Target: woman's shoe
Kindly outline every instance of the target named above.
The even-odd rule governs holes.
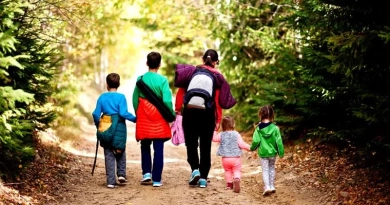
[[[197,185],[200,177],[200,173],[198,169],[195,169],[192,173],[189,181],[189,185]]]
[[[206,188],[207,186],[207,180],[205,179],[199,179],[199,187],[202,188]]]

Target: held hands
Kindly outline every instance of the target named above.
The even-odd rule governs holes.
[[[215,129],[215,131],[218,131],[220,127],[220,123],[218,122],[216,122]]]
[[[249,153],[251,153],[249,157],[247,158],[250,159],[256,159],[258,157],[257,152],[252,151]]]

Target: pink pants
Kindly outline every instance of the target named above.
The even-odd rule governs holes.
[[[222,164],[225,171],[225,179],[227,183],[230,183],[234,181],[232,180],[236,178],[240,179],[241,177],[241,170],[242,166],[240,157],[223,157],[222,160]]]

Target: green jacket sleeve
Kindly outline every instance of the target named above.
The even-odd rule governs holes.
[[[260,145],[260,140],[261,140],[259,132],[257,130],[257,128],[256,128],[253,134],[252,145],[251,143],[250,150],[252,151],[256,150]]]
[[[132,101],[135,114],[136,112],[138,107],[139,101],[140,90],[139,89],[137,86],[135,86],[132,98]]]
[[[172,113],[175,117],[176,114],[173,109],[172,96],[172,95],[171,91],[169,87],[168,81],[165,77],[164,80],[162,84],[162,99],[164,104]]]
[[[280,131],[281,130],[277,129],[276,134],[276,142],[278,153],[278,154],[280,157],[284,157],[284,146],[282,140],[281,133],[280,135]]]

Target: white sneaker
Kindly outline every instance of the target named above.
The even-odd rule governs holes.
[[[263,196],[266,196],[270,194],[271,193],[273,192],[269,189],[267,189],[263,192]]]
[[[123,176],[119,176],[118,179],[119,182],[122,183],[126,183],[127,181],[127,179]]]
[[[107,185],[107,189],[108,188],[112,189],[118,187],[115,185]]]
[[[271,187],[271,193],[275,193],[276,191],[277,190],[273,187],[272,189]]]

